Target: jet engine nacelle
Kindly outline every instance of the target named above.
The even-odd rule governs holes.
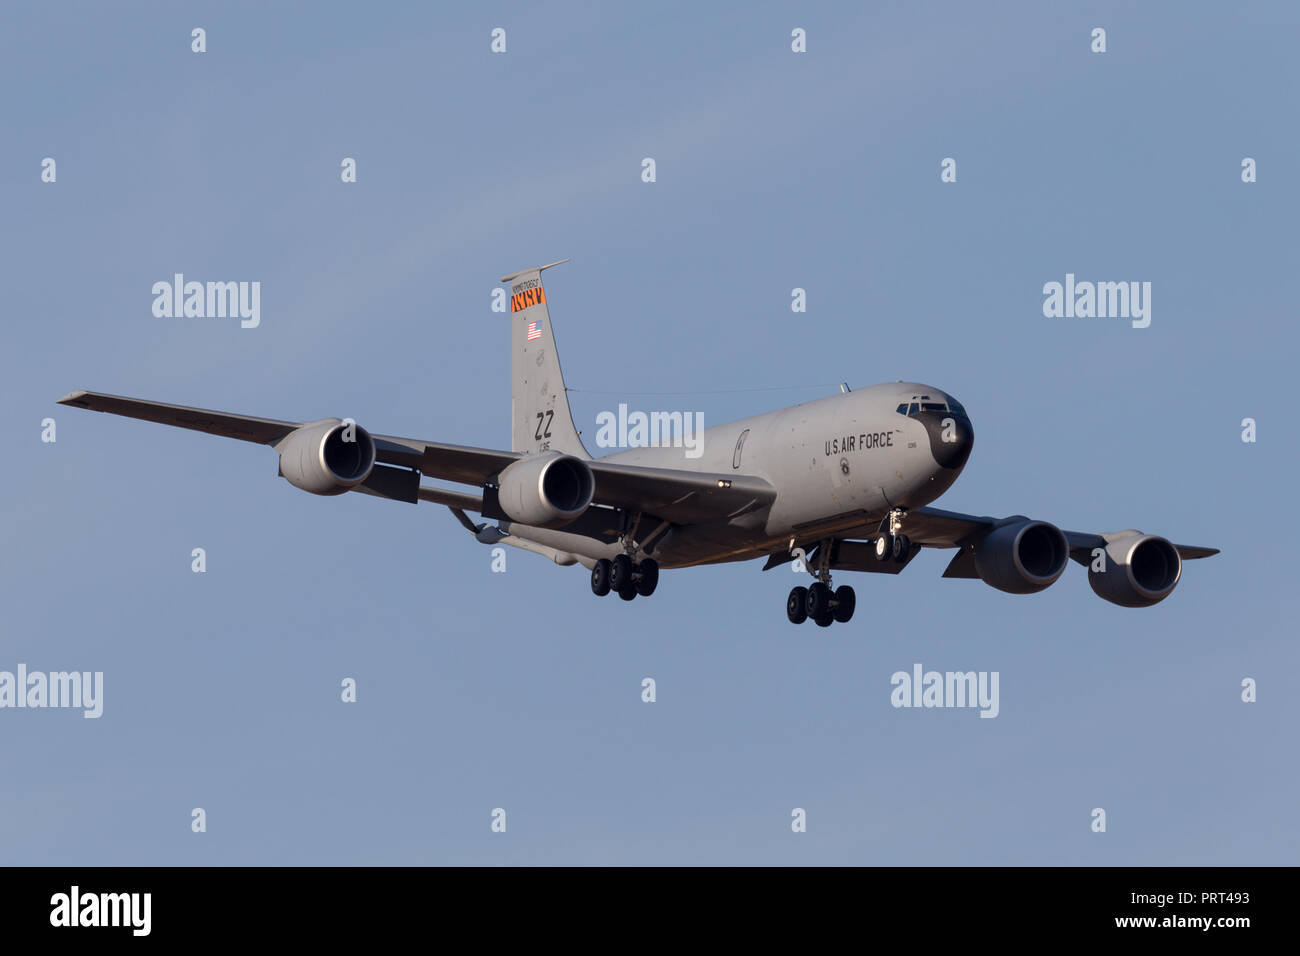
[[[1004,524],[994,529],[976,546],[975,561],[977,572],[983,581],[996,589],[1015,594],[1035,593],[1053,584],[1063,572],[1069,559],[1069,548],[1064,534],[1050,523],[1022,518]]]
[[[498,502],[502,511],[513,521],[535,527],[554,528],[564,526],[582,515],[591,504],[595,489],[594,475],[586,463],[575,457],[554,452],[525,457],[507,467],[500,475],[498,481]]]
[[[334,418],[301,426],[291,433],[276,446],[280,454],[280,474],[296,487],[317,495],[338,495],[355,488],[368,478],[375,464],[376,450],[371,436],[361,427]]]
[[[1107,536],[1102,572],[1089,567],[1089,583],[1096,594],[1109,602],[1126,607],[1146,607],[1158,603],[1172,592],[1180,579],[1182,562],[1176,548],[1166,539],[1133,530]]]

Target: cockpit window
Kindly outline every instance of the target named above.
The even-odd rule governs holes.
[[[911,403],[902,403],[897,406],[897,413],[912,417],[924,412],[953,413],[965,416],[966,412],[963,406],[954,399],[949,397],[944,400],[936,400],[932,395],[913,395]]]

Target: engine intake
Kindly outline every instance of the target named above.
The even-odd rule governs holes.
[[[591,504],[595,489],[594,475],[586,462],[572,456],[552,452],[523,458],[507,467],[499,476],[498,499],[502,511],[512,520],[525,525],[548,528],[562,527],[582,515]]]
[[[1008,593],[1023,594],[1038,592],[1053,584],[1063,573],[1069,558],[1069,549],[1064,534],[1051,523],[1020,518],[995,528],[976,546],[975,563],[980,578],[990,586]]]
[[[296,487],[317,495],[338,495],[358,486],[368,478],[374,466],[376,454],[374,442],[368,432],[356,425],[333,419],[301,426],[276,445],[280,455],[280,474]]]
[[[1165,538],[1134,531],[1108,536],[1102,571],[1089,570],[1089,583],[1096,594],[1109,602],[1126,607],[1147,607],[1160,602],[1174,590],[1181,576],[1181,558],[1174,546]]]

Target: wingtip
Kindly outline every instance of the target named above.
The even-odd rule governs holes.
[[[83,390],[79,389],[69,393],[57,401],[57,404],[72,405],[83,399],[89,394],[87,390]]]

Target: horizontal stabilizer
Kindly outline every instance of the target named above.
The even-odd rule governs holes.
[[[555,266],[569,262],[571,258],[566,258],[538,267],[533,267],[519,271],[515,273],[507,275],[501,277],[501,283],[510,282],[517,278],[534,272],[538,273]]]

